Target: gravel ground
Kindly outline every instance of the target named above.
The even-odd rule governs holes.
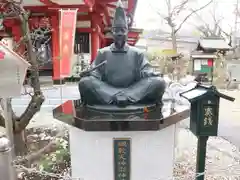
[[[208,140],[207,151],[206,168],[206,172],[205,179],[208,180],[222,180],[220,179],[227,180],[225,179],[231,180],[240,179],[240,153],[238,148],[229,142],[219,137],[212,137]],[[196,157],[197,139],[189,130],[182,128],[181,127],[178,136],[178,141],[177,148],[175,156],[175,176],[177,180],[193,180],[195,176]]]

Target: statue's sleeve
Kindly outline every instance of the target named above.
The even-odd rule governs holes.
[[[155,73],[153,68],[150,64],[145,54],[143,53],[141,53],[139,58],[140,66],[140,78],[144,78],[148,77],[159,76],[157,75],[159,74]]]
[[[91,72],[90,75],[95,77],[101,80],[103,79],[104,71],[103,67],[99,67],[99,68]],[[91,68],[93,68],[104,61],[104,57],[102,52],[100,51],[99,50],[95,60],[93,62],[91,66]]]

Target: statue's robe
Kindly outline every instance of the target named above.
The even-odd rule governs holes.
[[[109,46],[99,50],[98,54],[92,66],[94,67],[106,60],[107,60],[106,64],[95,70],[88,76],[81,79],[79,83],[79,89],[81,96],[82,101],[88,104],[114,104],[114,98],[119,94],[123,94],[128,100],[128,104],[134,104],[139,103],[144,104],[161,102],[162,96],[165,90],[165,83],[161,77],[157,76],[147,60],[143,52],[134,47],[130,46],[126,44],[123,49],[120,50],[115,47],[115,43]]]

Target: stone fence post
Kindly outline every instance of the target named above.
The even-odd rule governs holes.
[[[1,137],[0,135],[0,180],[16,180],[16,173],[13,166],[12,159],[11,149],[12,150],[10,143],[11,144],[9,140],[5,137]]]

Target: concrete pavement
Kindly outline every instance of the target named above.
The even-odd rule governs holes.
[[[51,112],[53,108],[57,107],[59,105],[68,100],[74,99],[78,99],[80,97],[76,85],[61,85],[63,86],[44,87],[42,89],[43,93],[45,97],[45,100],[42,106],[41,111],[42,112]],[[21,114],[27,106],[30,101],[30,96],[26,95],[22,95],[22,96],[18,98],[14,98],[12,101],[12,103],[14,110],[17,114]]]
[[[240,147],[240,91],[234,90],[236,91],[221,91],[224,93],[235,98],[235,100],[236,101],[232,102],[225,100],[222,99],[220,102],[220,108],[219,127],[219,136],[220,136],[226,139],[237,146],[238,147]]]

